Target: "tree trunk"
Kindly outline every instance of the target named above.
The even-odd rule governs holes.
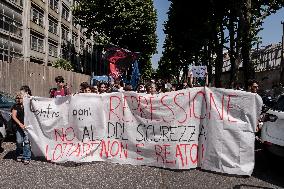
[[[251,0],[244,0],[243,5],[242,11],[242,15],[240,20],[242,25],[242,47],[241,51],[243,62],[243,67],[244,79],[246,90],[248,85],[248,80],[251,79],[255,78],[255,73],[253,64],[252,64],[250,55],[251,55],[251,46],[252,41],[251,36]]]
[[[236,64],[236,53],[235,48],[236,50],[235,33],[236,33],[235,31],[234,20],[235,22],[234,15],[233,16],[232,11],[230,11],[229,24],[228,28],[229,32],[230,42],[230,47],[229,54],[231,66],[230,75],[230,87],[235,87],[231,85],[237,81],[237,70],[238,68]]]
[[[224,35],[223,26],[221,22],[220,25],[220,32],[219,30],[220,35],[220,39],[219,41],[217,27],[214,30],[215,40],[214,42],[216,46],[216,56],[217,56],[215,61],[215,86],[218,87],[223,87],[224,84],[221,83],[222,70],[223,66],[223,53]]]

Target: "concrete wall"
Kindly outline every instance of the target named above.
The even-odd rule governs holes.
[[[30,62],[26,62],[22,60],[14,60],[10,63],[0,61],[0,91],[13,95],[18,91],[22,85],[28,85],[31,89],[34,96],[45,96],[45,97],[49,96],[49,89],[56,86],[54,78],[59,75],[64,76],[65,82],[72,85],[71,91],[74,92],[78,91],[80,83],[85,81],[89,82],[90,76],[63,70]]]

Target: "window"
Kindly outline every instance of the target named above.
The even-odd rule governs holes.
[[[62,39],[64,40],[68,40],[69,33],[68,29],[67,29],[64,27],[62,27]]]
[[[54,10],[58,13],[58,0],[49,0],[49,7]]]
[[[72,23],[75,28],[77,28],[76,20],[77,20],[73,15],[73,18]]]
[[[58,55],[58,53],[57,46],[53,44],[49,43],[49,55],[55,57],[59,56]]]
[[[69,21],[69,9],[64,5],[62,5],[62,16],[65,20]]]
[[[33,7],[32,6],[31,13],[31,20],[38,25],[41,25],[39,26],[43,27],[43,18],[44,20],[43,12]]]
[[[72,37],[73,43],[76,47],[77,45],[78,37],[77,37],[74,33]]]
[[[54,19],[49,19],[49,32],[50,32],[57,35],[58,33],[58,25],[57,21],[53,20]]]
[[[31,49],[39,52],[44,52],[44,43],[43,39],[40,38],[35,36],[31,35]]]

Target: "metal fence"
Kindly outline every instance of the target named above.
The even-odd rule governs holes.
[[[60,75],[64,77],[66,83],[71,84],[71,91],[74,92],[78,91],[80,83],[84,81],[90,82],[90,77],[91,76],[55,68],[34,63],[30,62],[26,62],[22,60],[17,60],[15,59],[9,63],[0,61],[0,91],[13,95],[18,91],[19,91],[20,87],[24,85],[28,85],[31,89],[34,96],[45,96],[45,97],[49,96],[49,89],[57,86],[54,80],[56,76]]]

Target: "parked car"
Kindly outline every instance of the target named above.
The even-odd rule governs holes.
[[[0,94],[0,114],[1,112],[0,119],[0,151],[2,151],[2,143],[4,140],[7,134],[6,132],[7,122],[9,121],[11,114],[11,108],[15,101],[13,98],[6,96],[8,95]]]
[[[276,105],[272,108],[271,108],[266,112],[263,124],[261,131],[261,139],[264,145],[264,149],[270,153],[271,153],[277,156],[284,157],[284,95],[283,95],[278,98]]]

